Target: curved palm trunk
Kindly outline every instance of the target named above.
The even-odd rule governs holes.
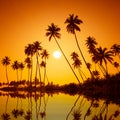
[[[7,71],[7,64],[6,67],[6,77],[8,85],[9,87],[9,81]]]
[[[90,69],[90,68],[87,67],[87,63],[81,49],[78,42],[77,38],[76,33],[74,33],[77,46],[83,59],[85,63],[85,64],[88,69],[90,73],[92,78],[94,77]]]
[[[79,78],[77,76],[69,62],[63,51],[55,37],[54,38],[57,44],[63,55],[68,64],[76,78],[80,85],[80,83]]]
[[[70,110],[66,118],[66,120],[68,120],[68,118],[71,113],[73,109],[76,105],[80,97],[80,95],[79,95],[74,104]]]

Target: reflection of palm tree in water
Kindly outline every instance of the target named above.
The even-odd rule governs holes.
[[[36,109],[36,120],[38,120],[39,116],[44,120],[46,119],[46,108],[48,101],[49,96],[48,95],[46,99],[45,93],[40,93],[39,102],[39,106],[38,104],[38,100],[37,96],[35,97]]]
[[[43,106],[43,110],[41,110],[40,115],[43,120],[47,119],[46,118],[46,108],[48,101],[49,96],[48,95],[46,99],[44,94],[43,98],[43,101],[44,105]]]
[[[24,112],[23,110],[21,105],[21,109],[18,109],[18,106],[19,98],[18,96],[17,99],[16,108],[12,110],[12,115],[13,113],[14,118],[18,118],[18,116],[22,116],[24,113]],[[22,102],[22,101],[21,100],[21,102]]]
[[[70,110],[70,111],[67,115],[66,120],[68,120],[68,118],[76,105],[80,97],[80,95],[79,95],[74,103],[74,104]]]
[[[2,114],[1,117],[3,120],[10,120],[11,118],[10,119],[10,114],[7,113],[7,108],[9,96],[8,94],[7,97],[5,108],[5,113]]]

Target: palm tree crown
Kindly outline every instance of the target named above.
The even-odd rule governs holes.
[[[42,50],[41,42],[36,41],[36,42],[33,43],[34,52],[36,52],[40,50]]]
[[[116,44],[114,44],[111,48],[111,49],[115,55],[120,55],[120,45]]]
[[[34,51],[34,45],[32,44],[28,44],[28,46],[25,46],[25,54],[29,56],[33,56],[35,52]]]
[[[69,17],[70,18],[67,18],[65,22],[67,25],[66,27],[67,31],[73,34],[75,33],[75,29],[77,31],[80,31],[80,29],[78,25],[79,25],[84,22],[81,21],[83,20],[78,19],[78,16],[74,16],[74,14],[70,14]]]
[[[52,37],[59,38],[60,38],[61,34],[59,33],[60,29],[61,28],[57,27],[58,26],[53,23],[50,23],[52,24],[48,26],[48,29],[46,29],[47,33],[46,31],[46,36],[49,36],[49,41],[50,41]]]
[[[103,62],[103,60],[106,65],[107,61],[111,62],[112,64],[113,58],[113,52],[111,51],[107,51],[107,48],[103,48],[102,50],[102,47],[100,47],[96,49],[96,56],[93,57],[95,57],[95,61],[96,63],[99,62],[100,64],[100,66]]]
[[[41,58],[43,59],[43,58],[47,59],[46,58],[48,59],[49,55],[48,51],[45,49],[44,49],[41,54]]]
[[[1,62],[2,62],[3,65],[9,65],[11,60],[10,59],[8,56],[5,56],[5,58],[3,58]]]
[[[78,59],[79,55],[75,52],[72,52],[71,54],[71,58],[73,61],[77,59]]]
[[[94,37],[89,37],[91,36],[87,37],[86,44],[86,45],[88,48],[88,52],[94,54],[96,50],[95,47],[96,44],[97,46],[97,43]]]

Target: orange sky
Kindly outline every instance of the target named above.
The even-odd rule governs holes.
[[[81,47],[84,54],[88,61],[90,61],[85,44],[85,41],[88,36],[94,36],[98,42],[99,46],[110,48],[114,43],[120,44],[120,7],[119,9],[120,4],[120,0],[62,0],[23,0],[0,0],[0,60],[5,56],[9,56],[12,64],[14,60],[24,61],[25,57],[24,50],[25,46],[29,43],[32,43],[37,40],[41,42],[43,47],[49,51],[50,57],[48,61],[47,72],[49,80],[59,84],[68,83],[72,81],[77,82],[69,67],[63,57],[63,56],[59,59],[53,59],[52,52],[58,48],[54,41],[48,42],[48,38],[45,35],[45,29],[47,29],[47,26],[53,22],[58,25],[61,29],[61,39],[59,40],[60,44],[69,59],[72,51],[77,51],[74,36],[66,32],[66,26],[64,22],[68,15],[73,13],[78,16],[83,22],[80,27],[82,32],[77,32],[77,36]],[[0,81],[6,81],[5,74],[5,69],[0,63]],[[9,67],[8,73],[10,80],[16,79],[16,75],[14,71]],[[23,70],[23,78],[27,79],[27,70]],[[85,72],[85,74],[89,75],[83,65],[83,69]]]

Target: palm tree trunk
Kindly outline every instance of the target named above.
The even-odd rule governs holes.
[[[45,58],[45,62],[44,73],[44,86],[45,84],[45,80],[46,76],[45,78],[46,74],[46,60]]]
[[[68,118],[71,113],[73,109],[76,105],[80,97],[80,95],[79,95],[74,104],[70,110],[70,111],[67,116],[66,119],[67,120],[68,120]]]
[[[87,63],[81,49],[78,42],[77,37],[75,32],[74,35],[75,33],[75,38],[77,46],[82,57],[84,61],[86,66],[90,73],[92,78],[94,77],[91,71],[87,66]]]
[[[18,76],[18,69],[16,70],[17,78],[17,83],[19,79]]]
[[[31,69],[30,82],[30,87],[32,87],[32,74],[33,68],[33,64],[32,55],[31,57],[31,61],[32,65]]]
[[[9,87],[9,81],[7,71],[7,64],[6,67],[6,76],[8,85]]]
[[[55,41],[57,44],[63,55],[68,64],[76,78],[79,84],[80,84],[79,78],[77,76],[69,62],[63,51],[55,37],[54,36]]]

